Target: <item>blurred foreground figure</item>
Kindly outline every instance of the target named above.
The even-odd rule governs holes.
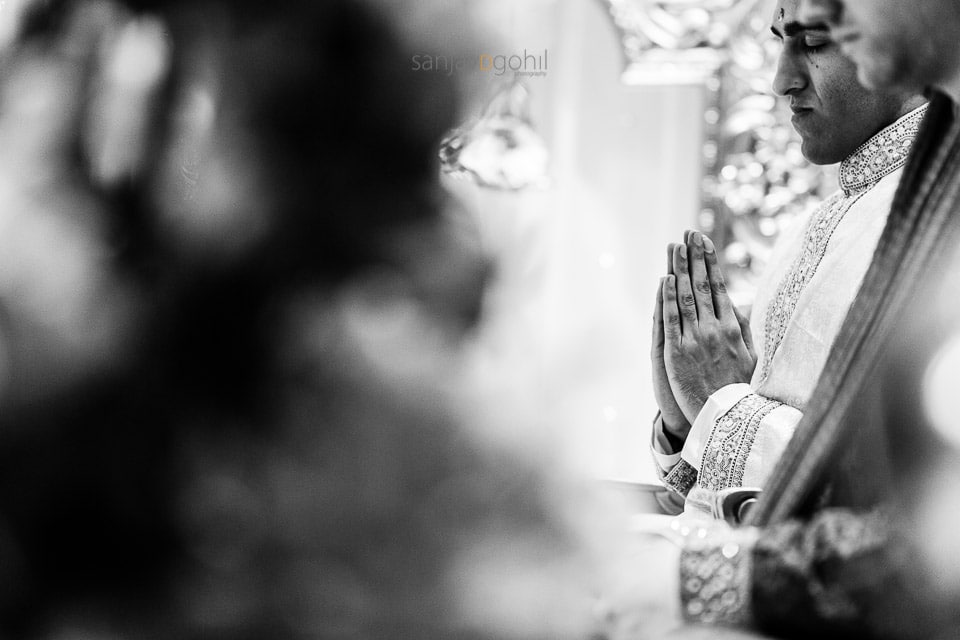
[[[485,266],[471,245],[446,215],[437,179],[435,144],[455,117],[455,92],[442,75],[410,73],[408,50],[382,7],[346,0],[258,2],[89,2],[36,2],[24,16],[22,37],[5,53],[0,81],[0,576],[0,636],[11,638],[584,638],[592,622],[590,510],[572,507],[562,479],[485,432],[485,412],[467,397],[461,345],[479,318]]]

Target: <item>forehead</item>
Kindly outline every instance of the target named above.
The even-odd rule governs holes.
[[[780,0],[775,7],[771,23],[771,30],[778,38],[790,38],[799,37],[810,32],[827,32],[829,29],[827,24],[821,21],[809,23],[801,22],[798,15],[802,8],[802,0]]]
[[[772,26],[777,27],[791,21],[795,21],[799,10],[800,0],[778,0],[775,7],[772,18]]]

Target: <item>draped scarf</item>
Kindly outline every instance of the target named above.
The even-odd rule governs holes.
[[[871,432],[862,422],[874,414],[861,412],[856,401],[878,384],[882,357],[898,326],[902,326],[917,284],[943,268],[943,255],[952,254],[960,242],[960,122],[955,115],[955,105],[948,97],[937,94],[933,98],[898,187],[886,225],[860,289],[834,343],[823,372],[795,432],[760,500],[749,516],[747,523],[760,526],[783,521],[807,513],[824,488],[825,478],[855,434]],[[893,442],[905,435],[890,434]]]

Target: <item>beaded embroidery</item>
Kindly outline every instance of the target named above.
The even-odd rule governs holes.
[[[767,308],[764,320],[764,348],[758,385],[763,383],[769,376],[774,356],[784,336],[802,293],[814,276],[824,256],[833,233],[848,210],[862,196],[862,192],[848,198],[841,193],[837,193],[821,205],[811,219],[805,231],[800,254],[782,280],[770,304]]]
[[[664,484],[668,489],[681,495],[686,496],[697,481],[698,474],[696,469],[682,458],[678,463],[663,479]]]
[[[764,348],[756,386],[763,384],[769,376],[775,354],[781,343],[802,293],[816,273],[835,230],[851,206],[865,193],[883,178],[903,166],[926,110],[923,106],[900,119],[869,139],[840,164],[840,184],[842,190],[824,202],[812,217],[805,231],[800,253],[780,283],[766,311],[764,319]]]
[[[840,186],[848,193],[871,186],[885,176],[902,167],[905,163],[913,140],[917,134],[926,109],[926,105],[910,113],[872,137],[842,162],[840,172]]]
[[[745,530],[727,531],[717,536],[704,528],[685,536],[684,547],[681,554],[680,571],[682,615],[688,622],[744,626],[752,621],[751,583],[753,537]]]
[[[698,482],[699,486],[707,490],[718,491],[726,488],[742,486],[746,464],[761,422],[772,411],[783,404],[755,394],[750,394],[741,400],[718,420],[708,439],[704,450]]]

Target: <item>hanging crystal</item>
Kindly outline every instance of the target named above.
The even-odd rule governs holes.
[[[529,94],[520,82],[514,81],[497,92],[485,108],[481,117],[451,132],[441,143],[439,152],[442,170],[448,174],[471,180],[483,187],[507,190],[518,190],[530,187],[542,187],[547,184],[549,153],[542,138],[533,127],[529,113]]]

